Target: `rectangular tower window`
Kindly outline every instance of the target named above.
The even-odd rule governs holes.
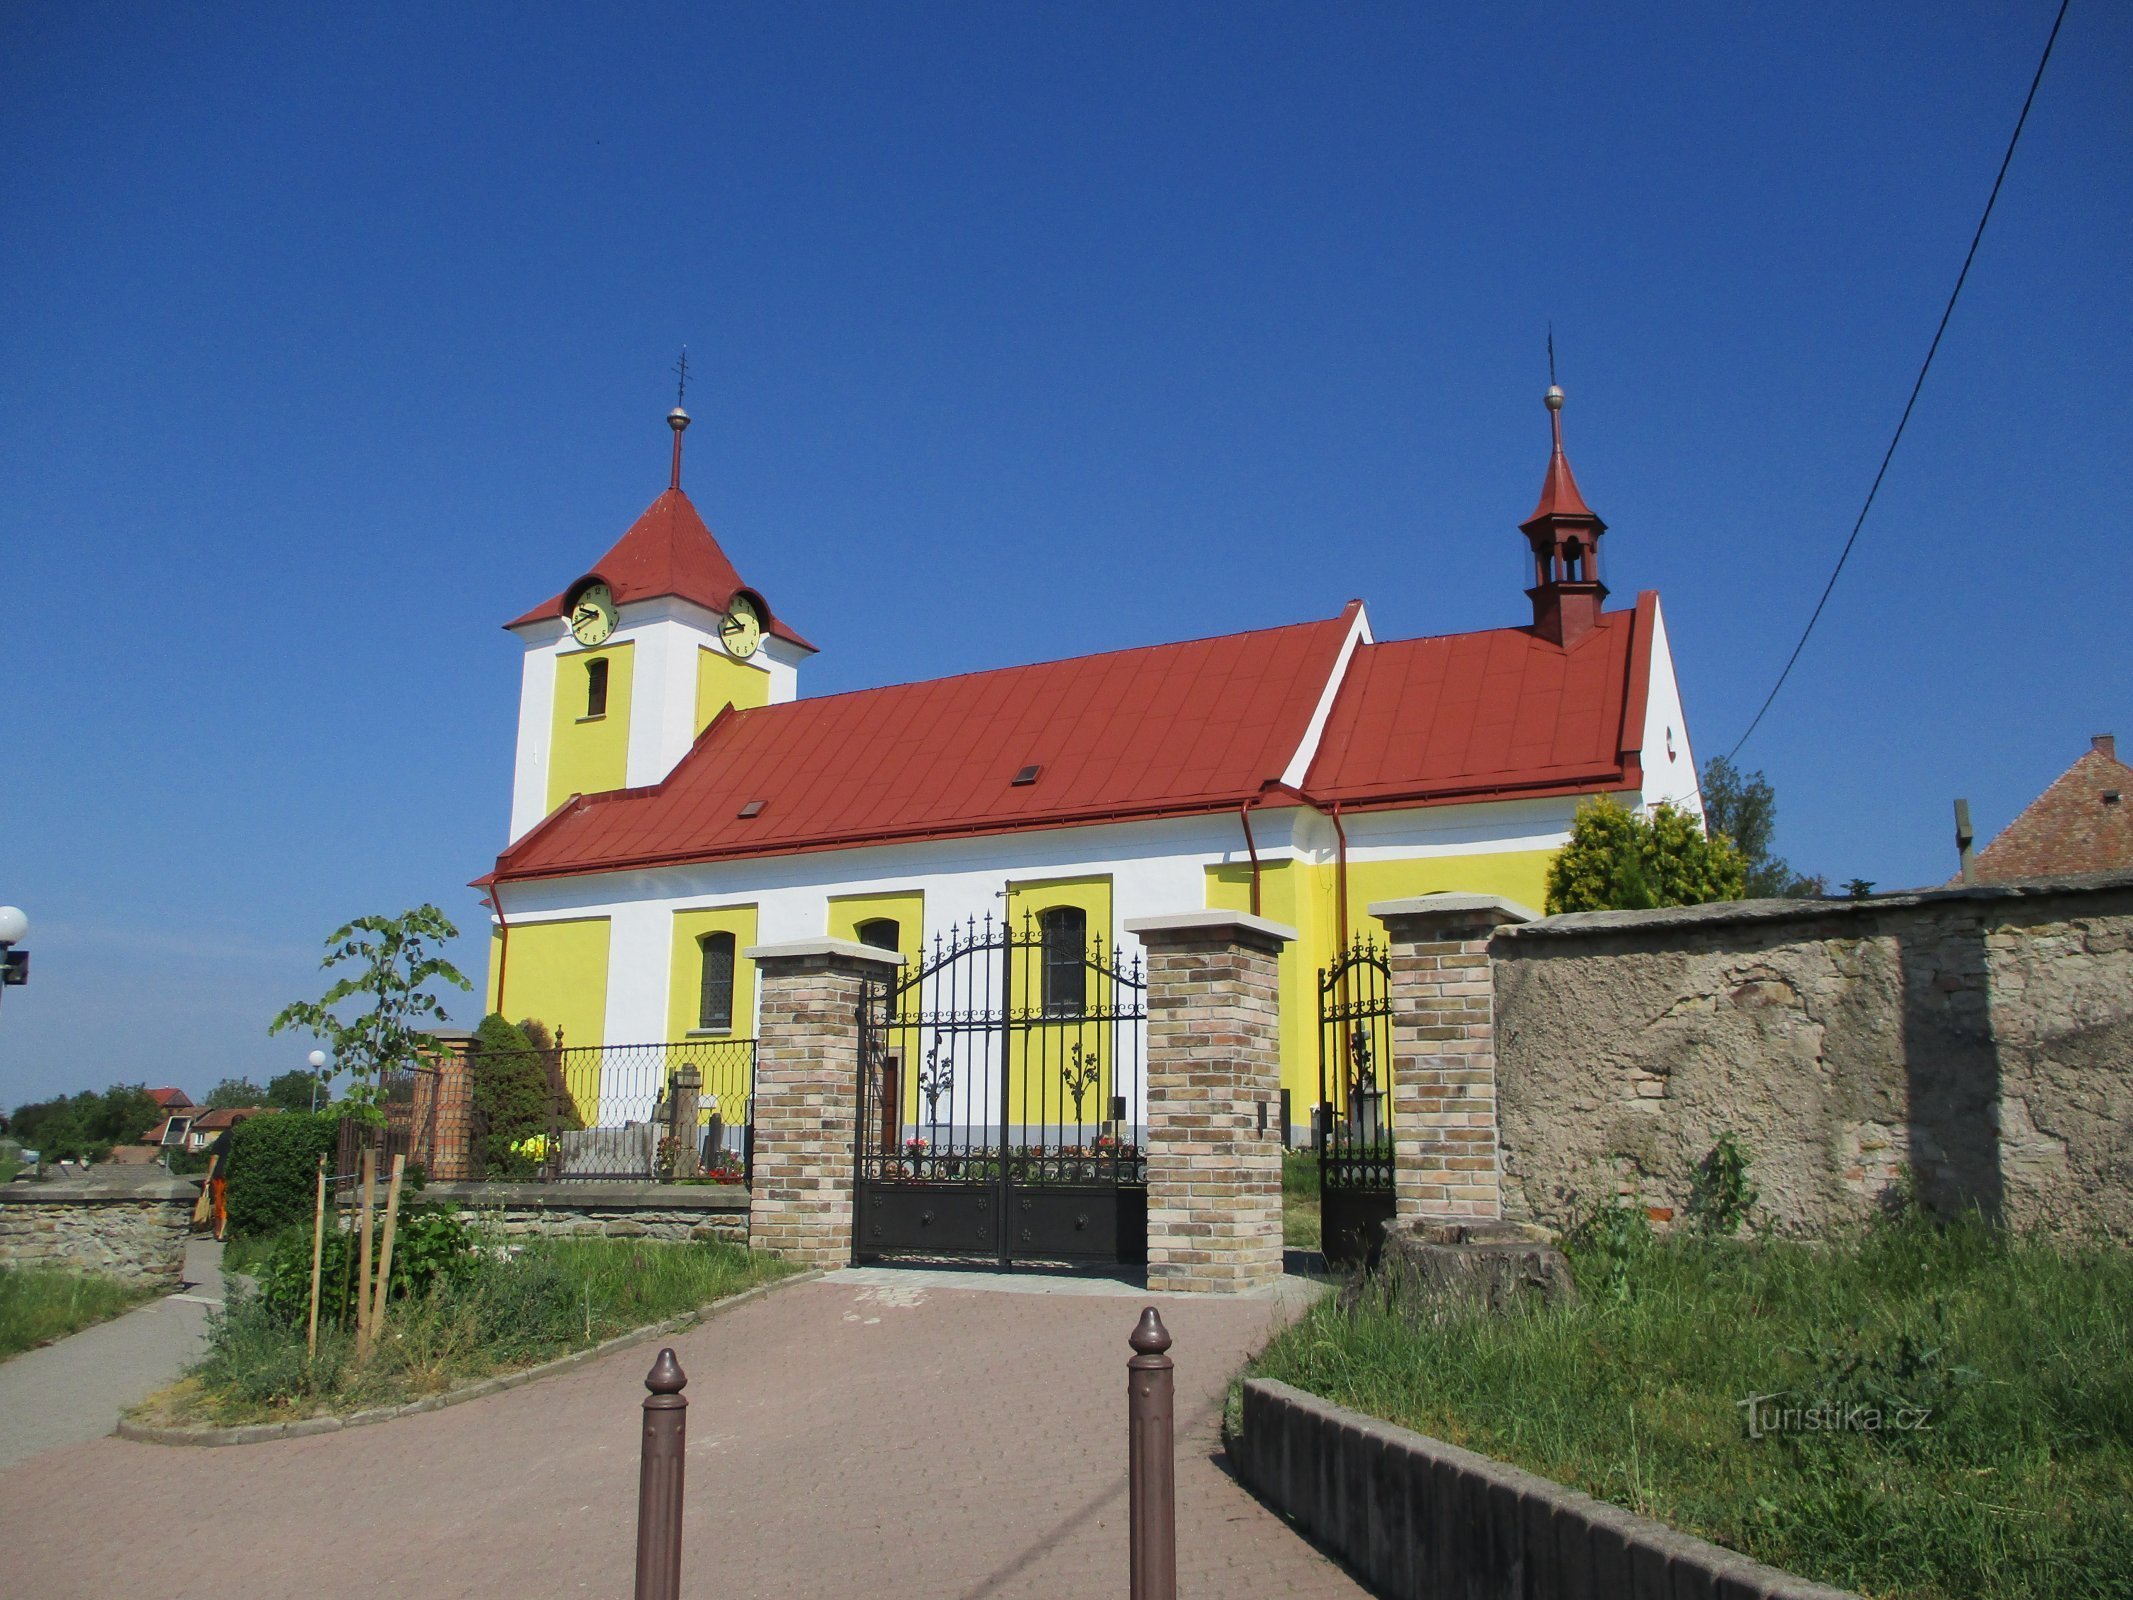
[[[1054,907],[1040,914],[1042,965],[1042,1009],[1047,1016],[1081,1015],[1086,1005],[1086,913],[1074,907]]]
[[[610,663],[605,657],[599,657],[587,661],[586,704],[585,717],[590,718],[604,717],[607,707],[609,672]]]
[[[730,1032],[732,1027],[735,960],[735,936],[729,932],[713,932],[700,938],[701,967],[698,1028],[702,1031]]]

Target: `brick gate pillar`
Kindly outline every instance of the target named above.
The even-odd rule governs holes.
[[[1398,1218],[1502,1219],[1501,1180],[1495,1069],[1493,989],[1488,943],[1497,926],[1534,920],[1535,912],[1511,900],[1486,894],[1440,894],[1371,904],[1368,910],[1387,925],[1393,1011],[1393,1104],[1395,1213]]]
[[[472,1147],[473,1095],[469,1058],[470,1040],[440,1040],[441,1047],[434,1060],[435,1074],[417,1074],[418,1093],[427,1079],[435,1099],[432,1107],[430,1180],[442,1182],[470,1181],[480,1177]],[[423,1127],[419,1106],[415,1127]]]
[[[1283,1273],[1278,955],[1295,930],[1256,916],[1232,911],[1201,911],[1125,922],[1147,950],[1147,1047],[1148,1279],[1151,1290],[1241,1292],[1273,1285]]]
[[[903,956],[837,938],[750,947],[743,953],[757,964],[759,1015],[752,1117],[754,1146],[750,1211],[750,1245],[806,1266],[840,1265],[852,1259],[861,1003],[867,981],[892,977]]]

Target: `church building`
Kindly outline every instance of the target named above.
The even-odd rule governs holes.
[[[1069,928],[1127,958],[1139,950],[1129,922],[1199,908],[1251,910],[1297,931],[1280,958],[1284,1082],[1299,1125],[1318,1098],[1317,976],[1351,940],[1382,936],[1369,904],[1442,891],[1488,892],[1540,907],[1546,868],[1588,796],[1700,810],[1693,756],[1657,593],[1610,611],[1601,560],[1606,524],[1583,500],[1562,447],[1560,389],[1546,393],[1553,440],[1538,503],[1521,525],[1531,583],[1516,617],[1485,631],[1381,641],[1363,603],[1280,626],[810,698],[800,680],[815,647],[794,624],[803,608],[749,586],[680,486],[684,411],[674,410],[671,483],[608,551],[554,596],[507,623],[524,652],[508,844],[478,885],[492,907],[489,1008],[541,1019],[574,1047],[749,1039],[756,1028],[751,946],[833,937],[898,949],[913,963],[943,934],[985,917]]]

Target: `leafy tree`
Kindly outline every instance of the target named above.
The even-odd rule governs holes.
[[[1706,825],[1709,833],[1726,835],[1740,852],[1745,862],[1744,898],[1811,898],[1827,895],[1827,879],[1795,872],[1785,860],[1772,854],[1776,815],[1775,792],[1761,771],[1742,775],[1726,756],[1714,756],[1705,766],[1701,782]]]
[[[239,1077],[221,1080],[209,1093],[205,1103],[208,1110],[254,1107],[266,1104],[266,1091],[251,1081]]]
[[[352,1075],[347,1097],[361,1107],[375,1107],[383,1074],[412,1067],[437,1048],[435,1038],[420,1026],[425,1020],[446,1020],[442,1001],[427,986],[444,982],[471,991],[470,982],[432,946],[457,937],[459,932],[437,907],[426,903],[395,918],[368,915],[342,927],[329,936],[323,968],[356,963],[359,972],[336,981],[319,1000],[291,1003],[271,1021],[269,1033],[300,1027],[328,1043],[334,1061]],[[362,1004],[346,1017],[333,1009],[352,999]]]
[[[266,1087],[262,1103],[286,1111],[310,1111],[316,1102],[326,1100],[326,1096],[319,1075],[304,1069],[294,1069],[273,1078]]]
[[[1845,888],[1848,895],[1854,899],[1865,899],[1873,894],[1875,887],[1874,881],[1856,877],[1847,881]]]
[[[1601,796],[1580,805],[1569,842],[1557,853],[1548,870],[1546,908],[1550,913],[1608,909],[1645,909],[1741,898],[1745,873],[1742,855],[1728,838],[1709,836],[1693,816],[1662,802],[1648,817],[1629,810],[1611,797]]]
[[[73,1096],[19,1106],[11,1120],[13,1137],[26,1147],[37,1149],[45,1160],[103,1161],[115,1145],[135,1142],[161,1119],[164,1113],[141,1084],[114,1085],[101,1092],[83,1090]]]

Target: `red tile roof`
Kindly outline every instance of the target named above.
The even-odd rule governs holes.
[[[811,699],[721,714],[662,785],[574,798],[499,857],[494,878],[515,879],[1220,810],[1261,795],[1358,806],[1445,801],[1509,792],[1549,794],[1635,786],[1657,596],[1648,594],[1566,650],[1519,628],[1358,647],[1341,684],[1302,798],[1276,786],[1301,745],[1359,606],[1337,619]],[[1037,768],[1033,783],[1013,782],[1024,767]]]
[[[182,1089],[166,1086],[147,1090],[149,1096],[159,1107],[167,1110],[174,1109],[183,1109],[194,1104]]]
[[[1511,790],[1529,793],[1630,786],[1636,784],[1656,595],[1647,592],[1634,611],[1611,612],[1566,649],[1519,628],[1381,643],[1357,649],[1305,784],[1313,800],[1354,805],[1458,799]]]
[[[1978,881],[1995,882],[2133,867],[2133,769],[2117,759],[2114,738],[2102,734],[2077,761],[2014,819],[1973,861],[1973,875]]]
[[[746,585],[686,495],[676,487],[661,494],[590,571],[608,584],[618,605],[640,600],[671,596],[688,599],[714,612],[723,612]],[[562,616],[566,591],[505,624],[509,628]],[[815,648],[768,609],[766,601],[767,631],[810,650]]]
[[[1334,668],[1358,605],[1341,618],[809,699],[722,714],[663,784],[570,801],[498,859],[500,877],[551,875],[671,861],[711,859],[1206,810],[1239,803],[1276,779],[1298,748]],[[1035,781],[1017,786],[1018,772],[1033,765]]]

